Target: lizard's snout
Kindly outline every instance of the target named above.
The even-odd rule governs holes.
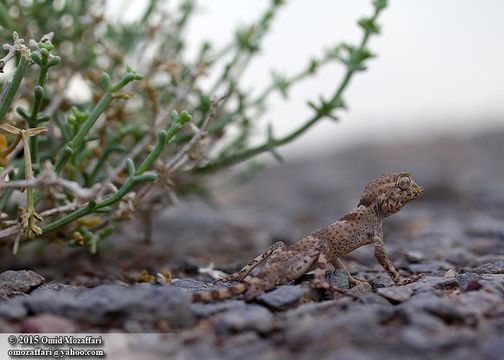
[[[423,187],[413,182],[411,187],[410,189],[411,195],[415,197],[415,198],[421,196],[423,193]]]

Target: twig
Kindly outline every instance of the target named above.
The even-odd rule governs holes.
[[[79,204],[75,202],[69,204],[54,208],[43,211],[40,215],[43,217],[48,217],[53,215],[67,212],[76,210],[80,207],[85,206]]]
[[[76,182],[64,179],[60,177],[53,171],[46,169],[36,178],[33,178],[24,180],[2,181],[0,176],[0,189],[5,189],[12,188],[16,189],[31,188],[38,188],[55,186],[59,186],[67,190],[79,199],[86,200],[93,198],[96,193],[97,188],[102,186],[100,184],[96,184],[91,188],[83,188]]]

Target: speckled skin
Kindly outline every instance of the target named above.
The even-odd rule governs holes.
[[[406,279],[402,279],[386,255],[384,248],[382,223],[385,218],[397,212],[405,205],[422,195],[423,189],[413,181],[408,173],[402,172],[394,172],[382,176],[368,183],[365,188],[357,207],[339,220],[287,247],[281,242],[277,242],[239,271],[220,281],[241,281],[242,283],[229,287],[198,294],[194,294],[194,301],[208,301],[226,298],[243,292],[247,301],[252,300],[260,294],[270,290],[279,285],[288,283],[298,278],[309,271],[314,271],[315,277],[311,285],[317,288],[332,289],[325,279],[325,274],[332,263],[333,267],[346,269],[344,265],[339,258],[362,246],[374,244],[376,259],[389,275],[396,285],[401,285],[417,280],[421,275]],[[250,279],[245,279],[254,268],[267,259],[268,260],[257,276]],[[364,282],[353,278],[348,272],[350,285],[354,286]]]

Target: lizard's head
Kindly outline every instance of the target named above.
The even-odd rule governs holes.
[[[384,175],[368,183],[365,188],[360,201],[359,205],[375,208],[383,217],[389,216],[399,211],[405,205],[409,203],[418,197],[423,193],[423,188],[415,183],[409,173],[401,172],[396,172]]]

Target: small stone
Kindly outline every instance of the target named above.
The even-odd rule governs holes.
[[[272,309],[277,310],[284,310],[295,306],[305,301],[306,299],[311,298],[311,291],[309,288],[298,285],[284,285],[278,287],[272,291],[267,293],[262,294],[255,300],[258,302],[267,306]]]
[[[394,283],[387,274],[384,274],[380,273],[369,278],[369,282],[372,286],[374,288],[379,288],[383,287],[394,286]]]
[[[372,292],[372,285],[366,282],[362,282],[357,285],[346,291],[346,294],[353,296],[359,297]]]
[[[21,326],[21,331],[29,333],[70,333],[76,331],[76,326],[74,322],[63,317],[51,314],[40,314],[29,318],[24,321]]]
[[[222,331],[233,332],[255,331],[261,334],[267,334],[272,330],[273,322],[273,315],[269,310],[261,306],[252,304],[247,306],[242,309],[228,311],[221,315],[216,321],[216,327]]]
[[[414,292],[413,289],[402,286],[395,286],[382,288],[377,289],[377,293],[387,299],[393,302],[398,303],[404,302],[412,296]]]
[[[332,271],[331,271],[326,274],[326,279],[330,285],[334,286],[341,289],[349,289],[348,274],[344,269],[336,269]]]
[[[454,269],[449,269],[451,270],[446,271],[444,275],[445,278],[455,278],[456,274],[456,273]]]
[[[480,277],[478,274],[474,273],[461,273],[456,275],[456,279],[457,279],[460,285],[462,292],[479,290],[482,286],[480,282]]]
[[[368,305],[391,306],[392,306],[390,302],[388,301],[383,297],[375,293],[371,292],[363,295],[359,297],[358,302],[359,303]]]
[[[411,251],[406,251],[405,254],[406,259],[411,263],[418,263],[424,260],[424,256],[422,252],[410,250]]]
[[[9,270],[0,274],[0,291],[1,289],[4,296],[11,297],[20,293],[27,293],[34,289],[42,284],[45,280],[42,276],[30,270],[23,270],[17,271]]]

